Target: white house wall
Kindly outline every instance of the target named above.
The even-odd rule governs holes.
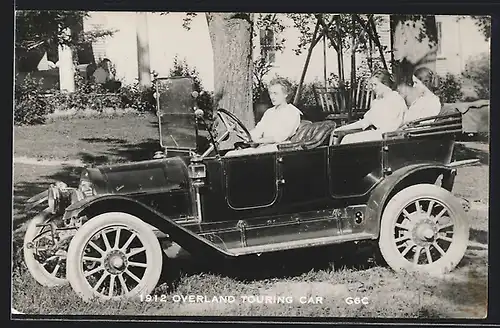
[[[436,15],[436,22],[442,24],[441,52],[438,55],[436,66],[437,73],[443,75],[447,73],[456,74],[460,74],[465,67],[467,60],[482,53],[490,51],[490,42],[485,40],[484,36],[479,30],[472,19],[467,17],[459,20],[457,16],[445,15]]]
[[[149,37],[151,69],[156,71],[161,75],[166,76],[173,65],[173,61],[176,55],[182,60],[185,59],[190,66],[196,68],[200,75],[204,87],[208,90],[213,90],[213,56],[212,47],[205,15],[201,13],[192,19],[189,32],[182,25],[185,13],[169,13],[165,15],[161,15],[158,13],[152,13],[148,15],[149,29]]]
[[[158,13],[148,13],[148,28],[150,55],[150,69],[156,71],[161,76],[167,75],[173,66],[174,57],[178,55],[181,60],[185,58],[190,66],[195,67],[199,72],[204,85],[207,90],[213,90],[213,59],[207,25],[204,15],[199,15],[193,19],[190,32],[182,27],[183,13],[169,13],[165,15]],[[134,83],[138,77],[136,27],[136,14],[132,12],[93,12],[90,17],[85,23],[85,29],[90,30],[94,24],[100,24],[105,29],[117,30],[112,37],[106,37],[103,48],[93,52],[98,57],[105,57],[111,60],[116,67],[117,77],[125,83]]]
[[[97,12],[92,14],[84,23],[84,30],[92,29],[96,24],[105,29],[110,29],[115,31],[112,37],[107,37],[93,45],[94,54],[96,61],[103,58],[108,58],[115,65],[117,73],[117,77],[126,83],[133,83],[138,76],[137,59],[137,45],[136,36],[135,13],[129,12]]]

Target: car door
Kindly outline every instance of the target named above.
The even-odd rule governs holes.
[[[382,168],[383,148],[382,141],[368,141],[370,142],[357,143],[333,146],[329,147],[329,175],[330,193],[333,198],[361,197],[366,195],[383,176]]]
[[[276,158],[276,153],[264,153],[260,154],[255,154],[222,158],[222,163],[224,172],[223,176],[224,182],[226,200],[229,207],[234,210],[248,210],[271,206],[278,200],[279,170]]]
[[[279,154],[278,161],[281,165],[282,181],[280,202],[280,206],[288,208],[301,209],[303,205],[310,204],[312,209],[316,209],[313,203],[318,203],[324,201],[328,196],[328,171],[327,167],[328,161],[328,147],[324,146],[317,148],[308,150],[286,151]]]

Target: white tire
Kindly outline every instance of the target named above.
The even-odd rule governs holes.
[[[383,212],[381,223],[379,245],[381,252],[388,265],[396,271],[412,271],[425,272],[433,274],[444,274],[454,269],[464,256],[468,245],[469,229],[466,215],[459,201],[448,191],[436,185],[428,184],[418,184],[406,188],[397,193],[389,202]]]
[[[74,291],[83,299],[87,301],[92,299],[111,300],[127,299],[150,294],[156,286],[161,275],[162,269],[163,252],[159,242],[149,225],[132,215],[120,212],[110,212],[96,216],[85,223],[77,232],[71,242],[68,250],[67,277]]]
[[[53,258],[40,263],[40,257],[36,255],[42,253],[37,250],[38,245],[42,245],[44,243],[50,242],[50,228],[47,226],[43,227],[39,227],[36,225],[44,223],[45,219],[44,215],[40,214],[29,221],[27,229],[25,233],[23,244],[23,251],[24,261],[32,277],[40,284],[47,287],[53,287],[65,285],[68,283],[65,271],[66,260],[65,256],[42,256],[41,257]],[[42,236],[33,241],[41,232],[45,233]]]

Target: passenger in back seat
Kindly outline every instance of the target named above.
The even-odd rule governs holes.
[[[398,90],[405,100],[409,108],[404,115],[404,124],[405,124],[414,120],[435,116],[439,114],[442,106],[439,97],[434,94],[431,90],[435,86],[437,81],[432,71],[426,67],[422,67],[415,71],[413,78],[413,85],[411,86],[404,84],[398,87]]]
[[[399,93],[395,91],[395,87],[393,79],[390,73],[385,70],[380,70],[375,72],[370,80],[370,85],[376,95],[376,99],[373,100],[370,108],[361,120],[335,129],[335,132],[362,129],[363,131],[346,135],[341,141],[341,144],[360,142],[382,139],[383,133],[397,130],[402,124],[404,115],[407,109],[405,102]]]

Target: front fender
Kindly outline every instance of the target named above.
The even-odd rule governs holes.
[[[169,237],[192,255],[196,255],[220,257],[234,257],[235,255],[224,250],[202,237],[185,228],[156,210],[134,199],[118,195],[107,195],[89,199],[84,203],[80,203],[71,210],[66,211],[65,217],[85,216],[90,219],[100,214],[108,212],[125,212],[135,216],[164,233],[169,235]]]
[[[395,171],[376,186],[371,194],[366,206],[365,216],[367,224],[367,229],[373,233],[374,238],[378,238],[380,230],[380,222],[383,211],[389,200],[398,192],[411,185],[423,183],[427,183],[434,184],[440,175],[442,175],[442,181],[441,186],[450,191],[453,186],[456,170],[447,166],[442,164],[425,163],[415,164],[403,167]]]

